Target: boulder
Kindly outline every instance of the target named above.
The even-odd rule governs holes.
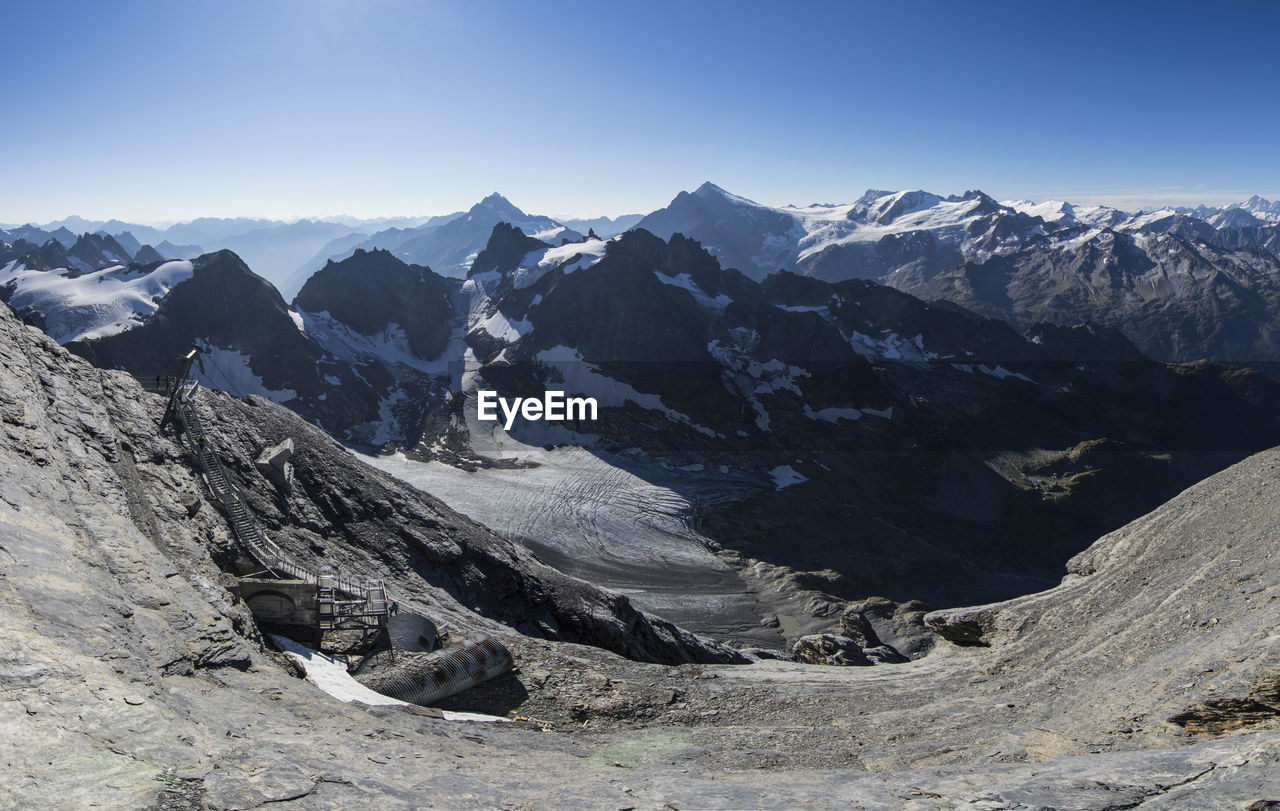
[[[873,664],[856,641],[847,637],[831,634],[816,634],[802,637],[795,642],[792,649],[792,655],[796,661],[818,665],[854,666],[865,666]]]
[[[294,443],[290,437],[273,446],[264,449],[259,455],[255,461],[256,468],[275,485],[277,489],[287,496],[293,485],[294,473],[293,466],[290,461],[294,452]]]

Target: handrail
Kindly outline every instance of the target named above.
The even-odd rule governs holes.
[[[174,411],[181,426],[183,440],[204,469],[206,482],[228,516],[233,532],[259,564],[278,576],[284,575],[357,598],[357,604],[368,610],[343,612],[334,619],[364,617],[385,618],[389,613],[385,587],[382,580],[374,580],[365,585],[339,573],[318,574],[292,560],[262,531],[239,491],[232,482],[195,409],[195,394],[200,384],[192,383],[188,388],[176,387],[173,398]]]

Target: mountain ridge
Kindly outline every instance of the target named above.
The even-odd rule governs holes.
[[[1134,214],[1102,206],[1082,207],[1058,201],[1040,204],[1023,201],[999,202],[979,191],[945,197],[918,190],[902,192],[867,191],[856,203],[840,206],[768,207],[726,192],[708,181],[692,193],[684,192],[640,223],[662,236],[683,233],[696,237],[724,263],[758,280],[782,267],[831,281],[852,278],[870,278],[934,301],[945,300],[1010,322],[1023,331],[1039,320],[1068,324],[1088,320],[1120,328],[1148,354],[1168,361],[1213,360],[1263,364],[1269,370],[1280,364],[1280,338],[1267,326],[1279,316],[1280,220],[1273,216],[1276,206],[1259,197],[1223,209],[1162,209]]]

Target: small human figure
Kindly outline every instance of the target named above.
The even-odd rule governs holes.
[[[389,607],[389,611],[392,616],[394,616],[398,614],[399,607],[398,602],[392,601]]]

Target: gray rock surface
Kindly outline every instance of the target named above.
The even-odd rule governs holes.
[[[454,698],[457,707],[519,714],[512,724],[452,724],[411,708],[344,705],[299,679],[264,646],[243,606],[233,603],[222,569],[237,558],[220,513],[199,501],[199,484],[175,444],[154,434],[160,405],[121,374],[96,371],[0,310],[0,808],[254,808],[270,804],[303,808],[627,808],[754,807],[869,808],[1239,808],[1280,797],[1280,721],[1257,711],[1280,667],[1279,452],[1260,453],[1187,491],[1076,556],[1062,586],[1005,603],[931,615],[931,626],[944,629],[979,615],[985,648],[940,642],[928,656],[895,667],[839,668],[770,660],[747,666],[645,664],[593,647],[521,635],[510,625],[558,624],[558,636],[660,651],[715,651],[567,580],[412,489],[383,477],[266,401],[225,401],[207,420],[273,537],[300,557],[317,537],[342,567],[385,577],[405,606],[461,627],[493,631],[510,644],[519,672]],[[284,502],[263,481],[249,488],[257,453],[286,436],[295,437],[298,485]],[[1216,710],[1216,727],[1169,721],[1205,706]],[[1230,718],[1233,705],[1253,713]]]
[[[858,642],[845,636],[830,634],[805,635],[797,640],[791,649],[792,656],[795,661],[816,665],[853,666],[867,666],[873,663],[867,656]]]
[[[924,618],[927,613],[927,605],[915,600],[904,603],[896,603],[885,598],[873,597],[847,605],[841,617],[841,633],[855,639],[865,639],[864,647],[872,647],[879,644],[889,645],[902,655],[912,659],[923,656],[934,647],[938,637],[925,625]]]

